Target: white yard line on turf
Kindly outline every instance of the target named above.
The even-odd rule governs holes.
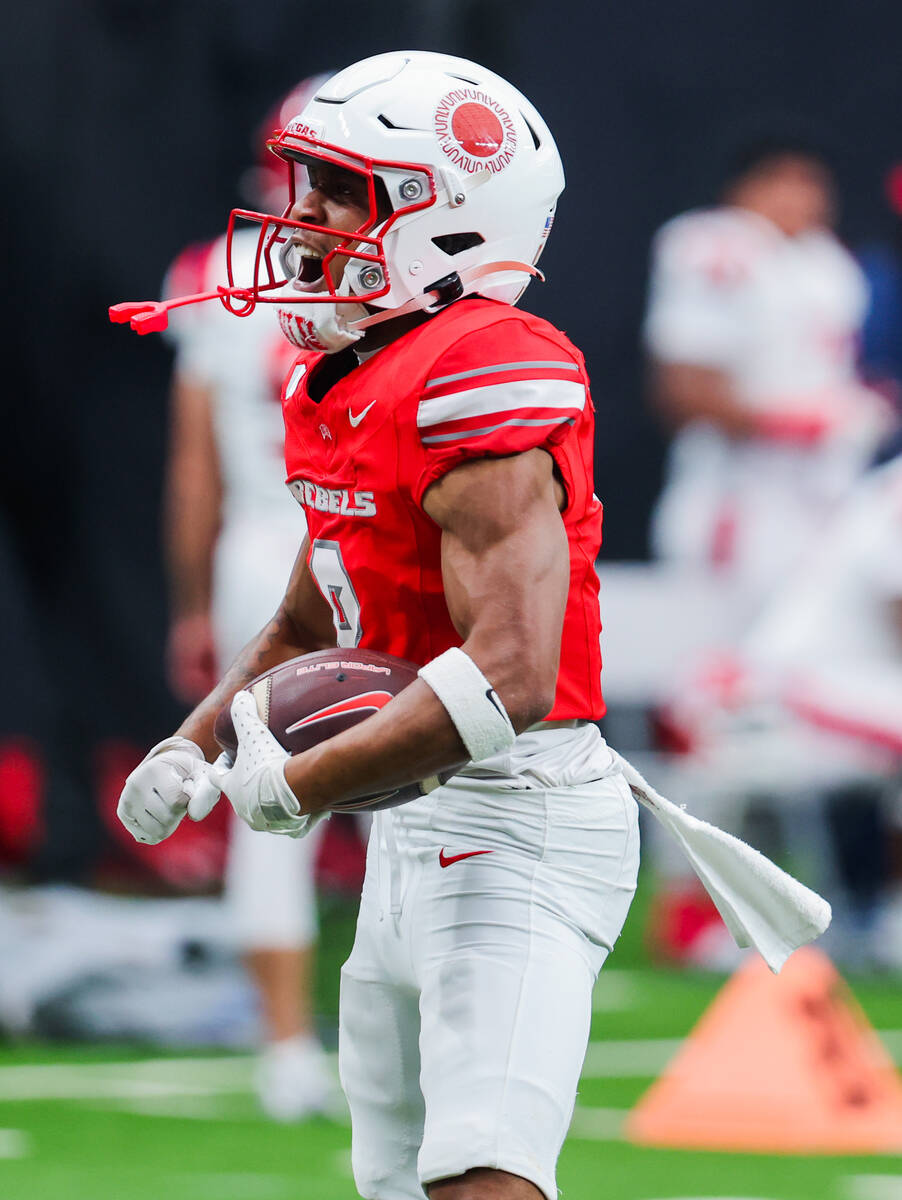
[[[199,1058],[163,1058],[118,1062],[19,1065],[0,1068],[0,1102],[18,1100],[118,1098],[137,1099],[158,1096],[182,1095],[205,1096],[230,1092],[243,1093],[250,1090],[253,1058],[249,1056],[219,1056]]]
[[[623,1039],[595,1040],[589,1044],[582,1074],[583,1079],[654,1077],[668,1064],[683,1044],[684,1038],[658,1038],[654,1039]],[[898,1065],[902,1065],[902,1030],[878,1031],[881,1042]]]
[[[353,1173],[350,1148],[338,1150],[333,1157],[333,1166],[336,1171],[344,1177],[351,1179],[353,1177]]]
[[[31,1151],[31,1145],[29,1136],[25,1131],[17,1129],[0,1129],[0,1159],[19,1159],[27,1157]]]
[[[94,1097],[96,1107],[109,1108],[145,1117],[188,1119],[208,1121],[217,1120],[233,1120],[236,1116],[234,1099],[230,1094],[198,1095],[172,1094],[136,1097],[117,1096],[112,1098]]]
[[[844,1187],[843,1195],[851,1200],[902,1200],[902,1175],[854,1175],[846,1177],[843,1181]]]
[[[634,1004],[641,993],[642,982],[640,974],[626,969],[616,970],[602,970],[598,978],[593,994],[592,1008],[594,1013],[626,1010]]]
[[[629,1113],[629,1109],[619,1109],[576,1105],[571,1123],[568,1136],[578,1140],[607,1141],[621,1140],[624,1122]]]
[[[679,1038],[655,1039],[625,1039],[594,1041],[589,1044],[581,1078],[595,1079],[610,1078],[653,1077],[666,1065],[683,1044],[683,1039]]]
[[[74,1100],[91,1099],[132,1101],[153,1110],[155,1097],[210,1097],[251,1093],[253,1056],[225,1055],[206,1057],[181,1057],[95,1063],[25,1064],[0,1067],[0,1102],[35,1100]],[[583,1079],[628,1078],[652,1078],[659,1074],[684,1042],[679,1038],[597,1040],[590,1043],[582,1074]],[[896,1062],[902,1064],[902,1030],[881,1031],[880,1038]]]
[[[879,1031],[879,1036],[884,1045],[897,1064],[902,1065],[902,1030],[885,1030]]]

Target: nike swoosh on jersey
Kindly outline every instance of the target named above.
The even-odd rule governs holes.
[[[393,698],[391,693],[384,691],[370,691],[332,704],[314,712],[297,721],[285,730],[286,734],[293,732],[330,718],[352,712],[365,711],[375,712],[382,708]]]
[[[439,856],[439,864],[441,868],[445,868],[455,863],[468,858],[492,853],[494,851],[488,850],[466,852],[456,855],[446,856],[444,852],[444,848],[441,848]]]
[[[352,427],[357,427],[367,414],[376,402],[375,400],[368,405],[355,417],[349,407],[348,412],[349,421]]]

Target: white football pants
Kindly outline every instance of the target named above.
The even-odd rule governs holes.
[[[352,1114],[354,1176],[365,1200],[422,1200],[426,1184],[479,1167],[497,1168],[530,1179],[549,1200],[557,1200],[555,1164],[569,1125],[589,1033],[593,984],[622,927],[635,889],[639,854],[636,804],[593,724],[525,732],[509,753],[482,763],[419,801],[375,815],[355,944],[342,973],[339,1069]]]

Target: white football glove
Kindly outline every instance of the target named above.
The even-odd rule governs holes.
[[[137,841],[147,844],[157,844],[172,834],[182,820],[197,786],[210,769],[200,748],[190,740],[175,735],[157,744],[127,778],[118,802],[117,812],[119,819]]]
[[[253,696],[248,691],[239,691],[232,700],[231,715],[238,742],[235,763],[225,770],[222,765],[223,755],[211,769],[211,782],[227,795],[237,815],[254,830],[299,837],[309,832],[319,816],[300,815],[300,804],[285,779],[284,763],[289,756],[259,717]]]
[[[233,758],[229,752],[223,751],[210,767],[208,771],[201,780],[197,783],[188,805],[188,815],[191,820],[197,822],[209,815],[221,797],[221,790],[218,780],[219,774],[227,771],[233,764]]]

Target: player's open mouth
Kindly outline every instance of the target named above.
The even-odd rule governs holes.
[[[281,248],[280,257],[287,280],[291,286],[299,290],[313,290],[323,280],[323,256],[308,246],[295,242],[288,242]]]

